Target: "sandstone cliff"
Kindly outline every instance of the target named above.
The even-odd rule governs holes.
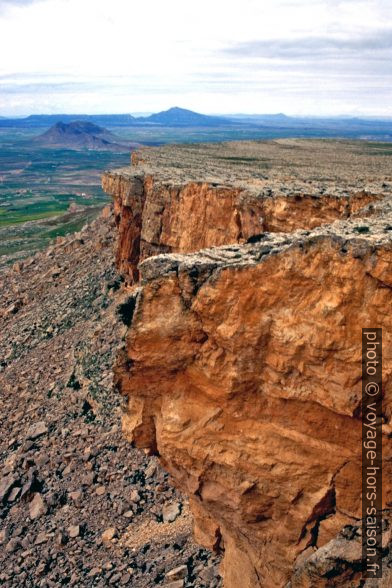
[[[302,228],[310,229],[343,217],[347,218],[370,202],[378,200],[390,187],[381,180],[385,176],[366,177],[361,181],[352,182],[347,177],[347,164],[343,167],[341,161],[331,162],[336,176],[320,180],[312,177],[327,172],[315,164],[312,158],[315,148],[313,144],[304,150],[305,143],[300,143],[293,163],[293,155],[287,162],[286,145],[277,144],[230,144],[230,146],[182,147],[184,154],[172,147],[141,151],[144,159],[138,160],[138,154],[134,153],[134,165],[130,168],[106,173],[103,178],[103,189],[114,198],[116,222],[119,230],[119,242],[116,259],[119,270],[133,282],[138,280],[138,263],[151,255],[170,252],[189,253],[203,248],[233,243],[244,243],[249,239],[266,231],[287,232]],[[274,166],[265,176],[265,167],[273,164],[265,162],[265,152],[275,154]],[[349,154],[354,161],[352,173],[358,173],[357,166],[366,164]],[[375,163],[371,160],[367,167],[374,173]],[[331,156],[323,155],[322,162],[325,166]],[[289,168],[295,168],[289,176]]]
[[[224,551],[223,570],[225,587],[236,588],[358,585],[361,565],[360,523],[361,513],[361,327],[370,325],[384,328],[384,470],[385,546],[390,537],[391,475],[391,398],[392,210],[387,200],[389,167],[376,168],[373,162],[362,163],[362,181],[350,182],[358,162],[354,152],[337,166],[335,178],[316,180],[330,163],[325,153],[304,169],[315,143],[298,142],[298,152],[285,153],[289,142],[270,147],[276,160],[262,178],[258,177],[266,146],[253,145],[253,161],[234,171],[232,161],[249,158],[248,143],[222,147],[188,148],[193,156],[181,162],[168,148],[143,152],[143,161],[129,170],[106,174],[103,185],[114,196],[119,232],[117,264],[135,285],[130,291],[128,338],[116,369],[118,387],[128,398],[123,431],[138,446],[160,455],[162,462],[191,501],[197,540],[212,549]],[[215,162],[211,169],[211,152],[226,158],[225,166]],[[289,162],[296,172],[283,179]],[[385,565],[384,586],[392,580]]]

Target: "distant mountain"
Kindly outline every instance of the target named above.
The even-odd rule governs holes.
[[[200,114],[193,111],[177,107],[173,107],[168,110],[153,114],[147,117],[140,117],[135,120],[139,123],[149,123],[158,124],[166,126],[214,126],[227,125],[227,120],[221,117],[211,116]]]
[[[69,123],[58,122],[44,133],[33,139],[34,143],[39,143],[42,147],[60,148],[64,148],[77,150],[86,149],[123,152],[128,150],[129,148],[139,146],[135,143],[133,144],[121,142],[121,139],[107,130],[93,123],[85,121],[77,121]]]
[[[189,139],[185,129],[190,128],[189,141],[207,140],[254,139],[267,139],[281,137],[337,137],[353,139],[392,141],[392,118],[368,117],[364,118],[341,116],[330,117],[320,116],[288,116],[282,113],[272,114],[246,114],[240,113],[225,115],[206,115],[182,108],[175,107],[168,110],[146,116],[126,114],[86,115],[34,115],[24,118],[0,118],[0,128],[39,129],[46,130],[49,126],[59,122],[70,123],[80,120],[111,129],[118,127],[130,129],[139,127],[139,129],[148,128],[149,144],[168,141],[169,134],[161,133],[159,129],[174,127],[181,129],[180,135],[187,141]],[[105,148],[102,143],[94,141],[90,138],[87,142],[87,148]],[[112,137],[106,138],[97,133],[97,138],[112,143],[122,144],[122,140]],[[205,132],[205,128],[209,129],[208,138]],[[157,134],[152,133],[155,127]],[[63,145],[63,137],[59,144]]]
[[[7,127],[46,127],[59,122],[66,123],[70,123],[82,120],[88,122],[99,125],[110,126],[140,126],[148,124],[167,126],[219,126],[228,124],[228,120],[222,117],[204,115],[185,109],[174,107],[168,110],[147,116],[140,116],[136,117],[129,114],[85,115],[61,114],[37,115],[33,115],[23,118],[11,119],[5,118],[1,119],[0,126]]]
[[[22,118],[16,118],[0,117],[0,126],[5,127],[47,127],[58,122],[70,123],[82,120],[104,126],[130,126],[136,123],[136,118],[129,114],[100,114],[96,115],[78,114],[43,114],[41,115],[32,115]]]

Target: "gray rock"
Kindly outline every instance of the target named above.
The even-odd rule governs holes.
[[[19,487],[14,487],[11,491],[8,497],[8,502],[14,502],[18,497],[21,491],[21,488]]]
[[[35,545],[40,545],[47,542],[47,537],[46,533],[42,532],[38,534],[36,539],[35,541]]]
[[[145,471],[145,476],[148,478],[153,477],[157,469],[157,464],[152,461],[147,467]]]
[[[47,433],[48,429],[45,422],[41,421],[32,425],[29,429],[27,433],[27,438],[34,440],[35,439]]]
[[[165,577],[167,580],[172,582],[178,580],[180,580],[185,579],[188,573],[188,569],[186,565],[182,565],[175,568],[173,569],[167,573],[166,573]]]
[[[17,527],[14,529],[13,536],[14,537],[20,537],[23,533],[23,527]]]
[[[9,530],[7,526],[0,531],[0,545],[4,544],[7,540],[9,536]]]
[[[174,503],[165,505],[162,510],[162,514],[163,522],[167,523],[168,522],[174,522],[181,513],[181,504],[177,502]]]
[[[21,492],[20,498],[23,498],[30,490],[33,483],[34,478],[32,477],[30,477],[27,482],[23,485]]]
[[[4,500],[7,497],[17,480],[14,476],[9,475],[3,478],[2,479],[0,483],[0,501]]]
[[[81,481],[82,485],[90,486],[94,483],[95,477],[96,476],[94,472],[90,472],[84,476]]]
[[[31,543],[30,537],[29,536],[25,536],[22,540],[21,543],[22,547],[26,550],[29,550]]]
[[[65,534],[61,530],[57,535],[55,540],[57,544],[57,545],[62,546],[60,545],[65,545],[67,541],[67,538]]]
[[[5,548],[5,551],[8,553],[13,553],[17,550],[20,545],[19,539],[13,538],[7,544]]]
[[[218,573],[215,567],[211,566],[213,567],[208,567],[202,570],[200,574],[200,579],[202,579],[208,586],[218,575]]]

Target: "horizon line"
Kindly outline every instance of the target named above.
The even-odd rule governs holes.
[[[182,110],[187,110],[191,112],[205,116],[228,118],[226,117],[258,117],[283,116],[289,118],[333,119],[338,118],[352,119],[354,118],[365,119],[369,118],[383,120],[392,120],[392,115],[374,113],[370,114],[361,113],[339,114],[288,114],[284,112],[244,112],[240,111],[227,113],[215,112],[204,113],[185,108],[179,108]],[[138,112],[52,112],[33,112],[15,115],[5,114],[0,113],[0,118],[11,120],[22,120],[34,116],[40,117],[49,116],[131,116],[135,118],[142,118],[165,112],[177,107],[171,107],[165,110]]]

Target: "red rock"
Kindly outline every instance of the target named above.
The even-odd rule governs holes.
[[[148,150],[144,152],[147,163],[138,160],[138,164],[125,171],[104,173],[102,181],[103,189],[113,197],[116,223],[118,230],[116,261],[118,269],[133,283],[139,279],[138,264],[149,256],[164,253],[187,253],[210,247],[233,243],[243,243],[265,232],[291,232],[297,229],[310,229],[354,214],[370,202],[378,200],[379,196],[358,190],[344,196],[338,195],[320,196],[314,193],[306,193],[310,185],[304,184],[302,193],[261,197],[249,180],[249,188],[206,181],[200,173],[200,181],[186,180],[186,174],[192,175],[194,160],[186,161],[180,184],[174,183],[169,172],[165,174],[159,166],[162,151]],[[204,166],[209,163],[207,155],[199,155]],[[255,174],[254,183],[259,174],[256,161],[255,168],[249,172]],[[219,170],[223,175],[227,174],[224,168]],[[133,161],[139,157],[133,153]],[[174,172],[175,163],[171,161]]]
[[[224,548],[223,572],[225,588],[267,588],[279,586],[328,586],[332,568],[339,577],[338,552],[350,554],[349,575],[339,579],[359,580],[356,544],[348,545],[340,540],[341,530],[361,517],[361,423],[357,413],[361,400],[361,330],[364,325],[382,326],[384,334],[384,387],[389,392],[392,375],[392,249],[387,227],[391,225],[392,212],[387,200],[367,222],[371,228],[359,237],[357,220],[344,220],[317,230],[312,228],[340,217],[347,218],[377,196],[359,192],[343,198],[326,196],[313,203],[312,197],[251,199],[242,189],[192,181],[179,186],[147,172],[138,164],[134,175],[108,174],[103,186],[114,195],[119,232],[118,267],[134,281],[141,277],[124,352],[116,367],[117,384],[129,403],[123,422],[124,433],[140,448],[158,454],[179,487],[190,497],[197,539],[210,548]],[[383,508],[392,502],[390,425],[391,401],[387,392],[384,404],[386,424],[383,439],[384,483]],[[312,547],[319,566],[315,581],[311,574],[313,556],[304,551]],[[266,229],[286,229],[287,233],[256,235]],[[216,244],[220,247],[183,254]],[[307,228],[306,232],[289,233],[298,228]],[[333,541],[333,551],[322,550]],[[243,243],[254,235],[253,245]],[[334,560],[328,564],[328,552]]]

